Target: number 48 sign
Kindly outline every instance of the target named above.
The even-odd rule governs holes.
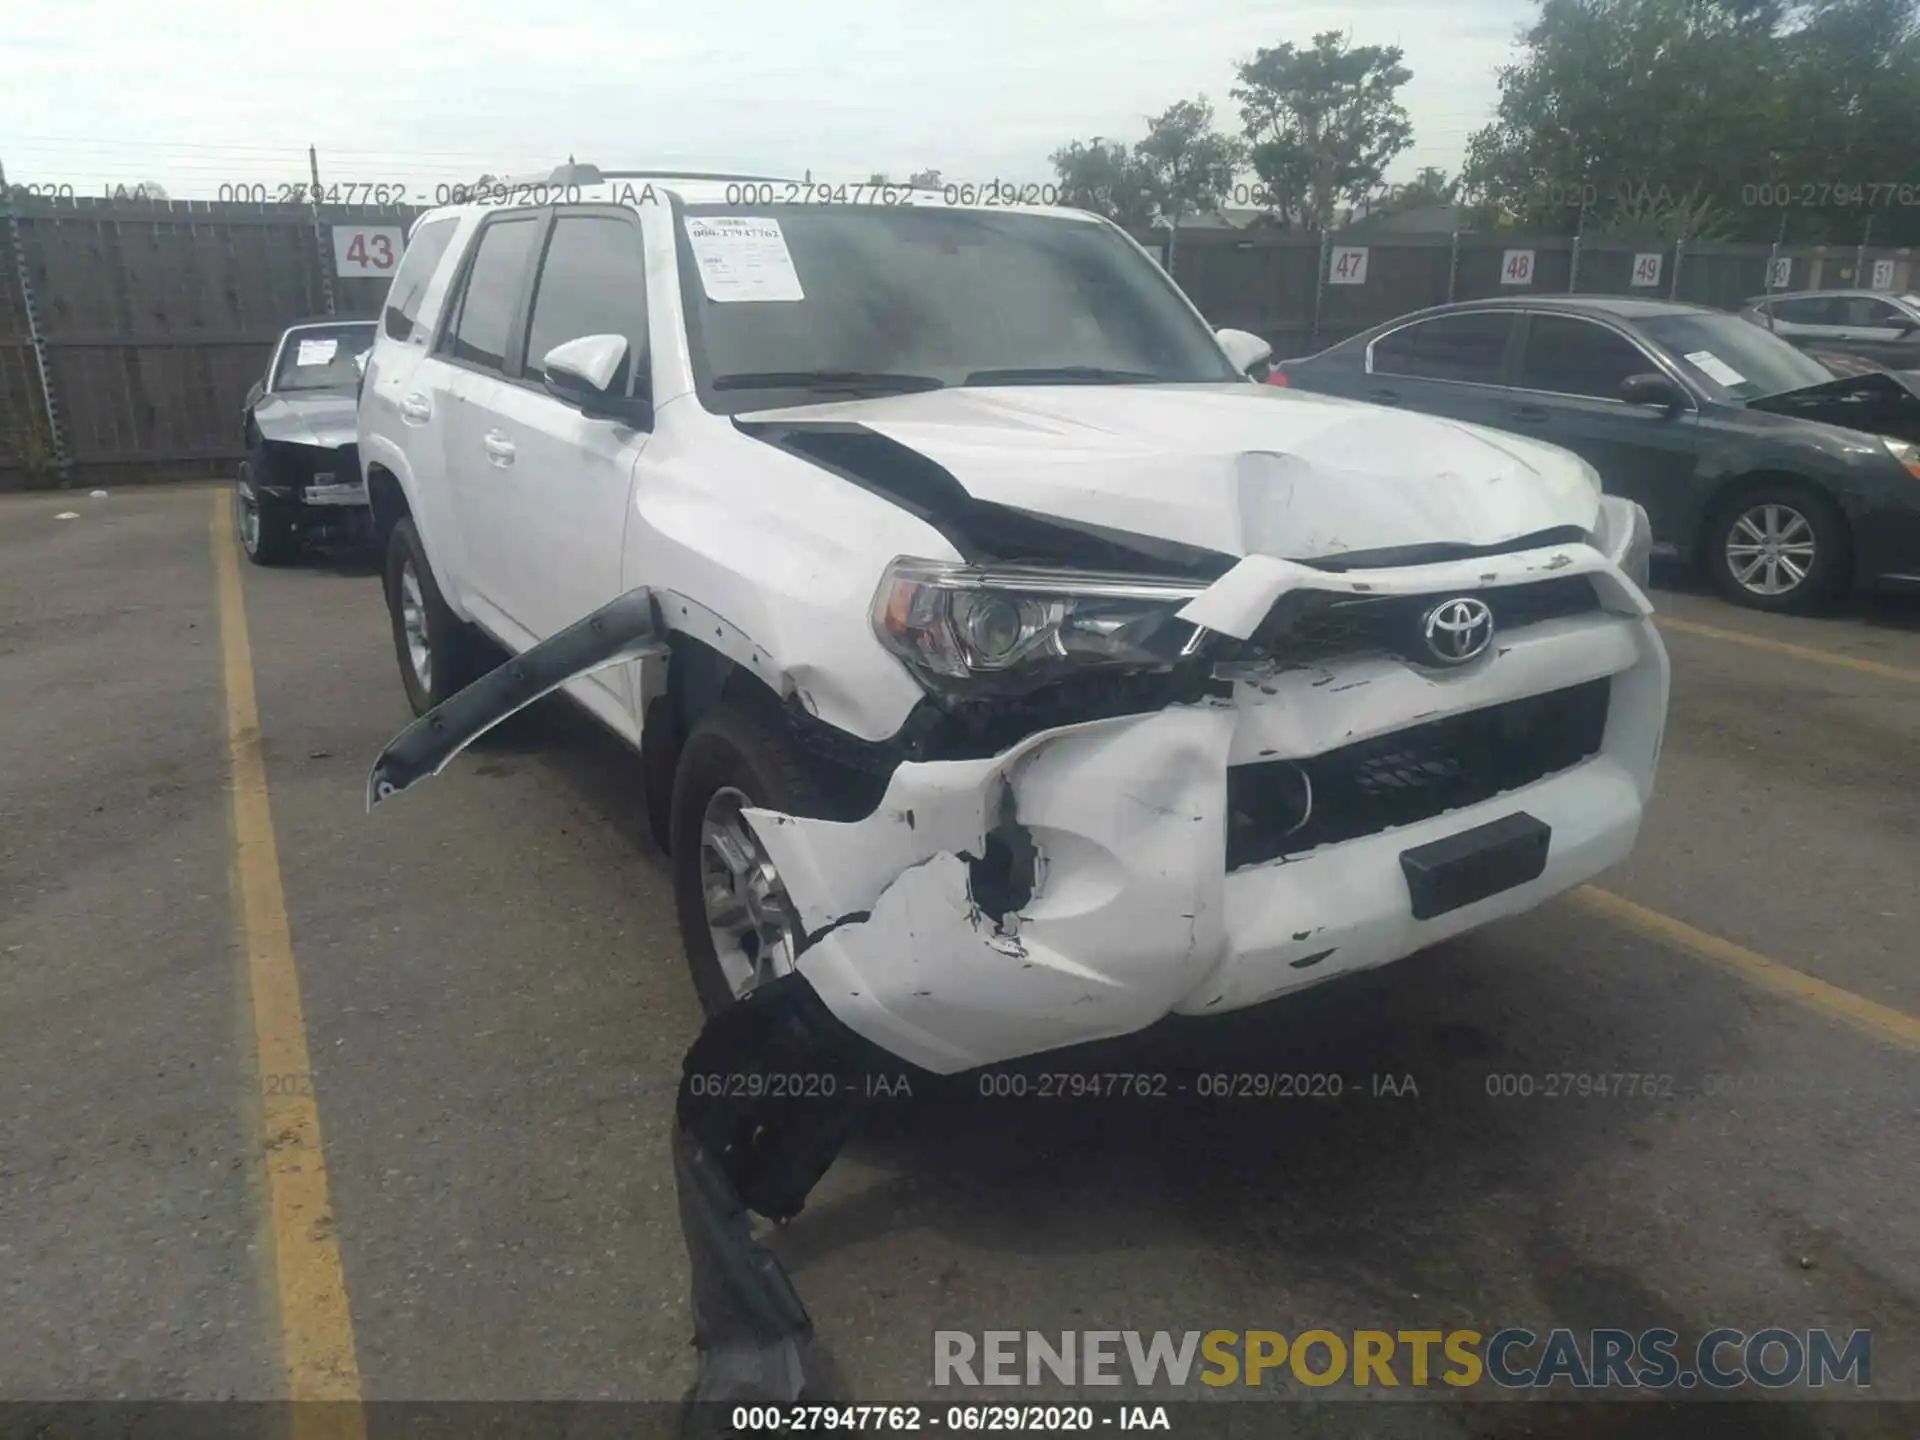
[[[1528,285],[1533,282],[1535,253],[1531,250],[1506,250],[1504,254],[1500,282],[1504,285]]]
[[[337,275],[344,277],[391,276],[404,249],[404,232],[400,227],[335,225],[331,229]]]

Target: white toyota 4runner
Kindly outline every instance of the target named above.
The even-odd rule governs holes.
[[[1644,513],[1562,449],[1469,425],[1250,383],[1267,346],[1245,332],[1215,332],[1144,250],[1107,221],[1067,209],[951,206],[937,193],[860,186],[849,196],[783,182],[608,175],[581,165],[536,188],[423,216],[394,282],[361,396],[359,450],[380,534],[401,677],[419,721],[380,760],[370,801],[440,768],[475,734],[549,689],[562,689],[634,747],[656,835],[670,853],[684,946],[708,1011],[796,970],[844,1025],[892,1054],[943,1074],[1147,1026],[1167,1014],[1216,1014],[1388,961],[1565,891],[1628,854],[1652,787],[1667,706],[1668,663],[1643,590],[1650,541]]]

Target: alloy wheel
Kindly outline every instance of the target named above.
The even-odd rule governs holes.
[[[400,579],[402,623],[409,661],[422,694],[431,694],[432,660],[427,624],[427,612],[422,589],[413,561],[409,559],[403,564]]]
[[[1730,574],[1738,585],[1757,596],[1777,597],[1799,589],[1812,571],[1817,550],[1814,529],[1806,516],[1790,505],[1772,500],[1749,508],[1734,520],[1725,538],[1725,554]]]
[[[251,468],[243,463],[234,492],[237,526],[240,540],[247,555],[258,554],[260,540],[261,520],[258,498],[253,494]]]
[[[754,803],[739,789],[725,786],[710,797],[702,819],[700,843],[700,875],[706,918],[714,952],[727,982],[736,999],[794,968],[795,952],[794,922],[789,898],[775,866],[751,830],[742,812]]]

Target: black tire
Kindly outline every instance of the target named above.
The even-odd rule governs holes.
[[[234,522],[243,552],[252,563],[265,567],[285,565],[298,557],[300,546],[294,506],[256,491],[252,462],[242,460],[234,489]]]
[[[1789,480],[1767,480],[1745,487],[1720,504],[1709,518],[1702,543],[1704,565],[1717,590],[1733,603],[1765,612],[1807,614],[1828,607],[1847,587],[1852,569],[1848,526],[1835,504],[1816,488]],[[1755,545],[1757,532],[1765,528],[1767,507],[1773,507],[1774,529],[1801,547],[1810,542],[1814,550],[1802,580],[1776,593],[1765,593],[1740,579],[1728,550],[1731,544]],[[1749,579],[1763,586],[1770,572],[1780,582],[1791,578],[1787,569],[1772,569],[1763,561],[1761,570]],[[1797,562],[1804,559],[1804,549],[1797,548],[1787,557]]]
[[[389,536],[385,568],[385,588],[397,658],[409,704],[416,716],[424,714],[491,669],[492,656],[482,637],[448,608],[412,520],[402,517]],[[417,589],[426,650],[426,674],[423,678],[412,654],[406,619],[406,577],[410,569]]]
[[[759,716],[725,702],[699,719],[681,750],[675,774],[669,820],[671,867],[678,920],[694,986],[706,1014],[713,1015],[737,1002],[721,966],[707,922],[702,873],[702,826],[710,799],[728,786],[741,791],[754,806],[808,816],[824,813],[816,790],[802,759],[789,740]]]

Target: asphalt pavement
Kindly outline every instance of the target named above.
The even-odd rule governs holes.
[[[273,1398],[286,1392],[291,1330],[313,1298],[288,1256],[333,1253],[344,1298],[345,1387],[362,1400],[677,1399],[693,1378],[687,1273],[667,1144],[681,1057],[700,1024],[631,756],[560,701],[534,707],[404,798],[365,813],[368,765],[407,718],[375,565],[353,555],[240,574],[257,735],[235,717],[232,626],[222,630],[217,489],[189,487],[0,499],[0,1400]],[[1622,1328],[1870,1328],[1874,1397],[1920,1402],[1920,605],[1858,603],[1818,620],[1756,616],[1676,581],[1657,594],[1674,663],[1673,707],[1656,802],[1635,855],[1591,892],[1282,1003],[1030,1062],[1023,1073],[1281,1072],[1339,1077],[1338,1097],[1004,1098],[963,1077],[883,1101],[798,1219],[771,1234],[851,1395],[931,1402],[934,1331]],[[1720,1420],[1704,1405],[1664,1428],[1609,1404],[1539,1434],[1911,1435],[1912,1417],[1839,1398]],[[1521,1405],[1408,1406],[1374,1391],[1369,1434],[1522,1435],[1536,1423]],[[296,1038],[310,1057],[312,1133],[278,1152],[276,1048]],[[261,1017],[279,894],[299,1036]],[[263,765],[268,868],[246,817],[244,755]],[[287,1230],[287,1186],[319,1181],[332,1208]],[[1652,1094],[1552,1080],[1576,1076],[1657,1076]],[[1330,1405],[1290,1408],[1292,1433],[1313,1433]]]

